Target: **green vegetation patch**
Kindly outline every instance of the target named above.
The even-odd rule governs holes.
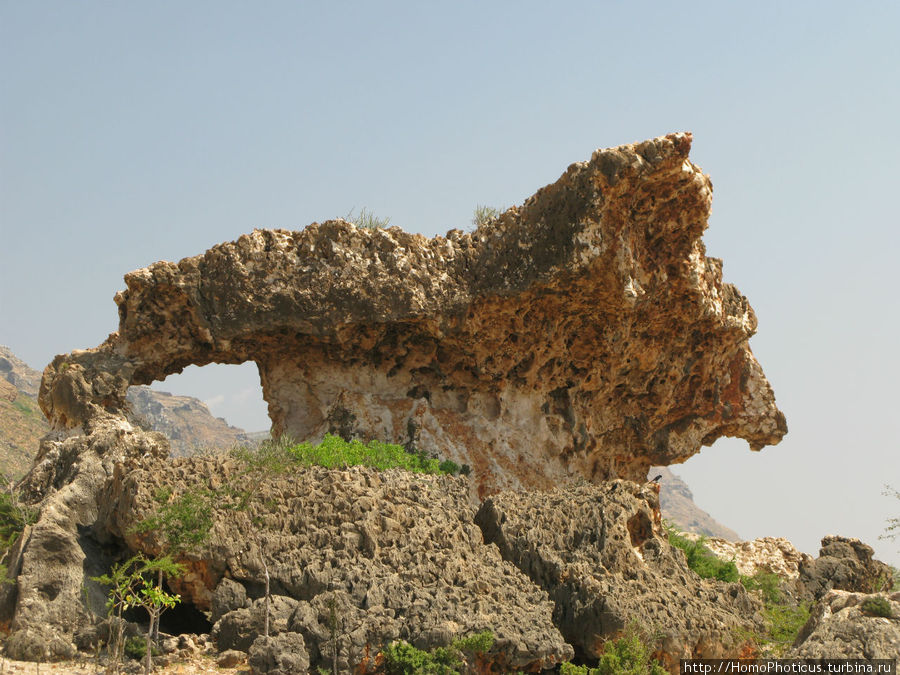
[[[577,665],[567,662],[560,665],[560,675],[666,675],[667,672],[652,655],[653,646],[657,641],[654,637],[649,635],[635,622],[631,622],[626,629],[624,635],[617,639],[607,641],[596,667]]]
[[[689,567],[702,578],[711,578],[727,582],[738,582],[740,576],[734,561],[723,561],[710,551],[705,545],[706,537],[701,537],[695,541],[683,536],[667,523],[666,526],[669,543],[673,546],[683,550],[686,556]]]
[[[19,395],[12,403],[13,407],[23,414],[29,417],[36,417],[42,415],[39,410],[36,401],[25,395]]]
[[[284,440],[265,442],[257,449],[240,448],[232,452],[233,456],[247,463],[251,468],[263,470],[270,473],[283,473],[299,466],[321,466],[329,468],[345,468],[351,466],[367,466],[382,470],[400,468],[411,472],[454,475],[465,472],[466,467],[461,467],[448,459],[443,461],[429,457],[424,452],[409,452],[402,446],[374,440],[364,443],[357,439],[346,441],[340,437],[328,434],[321,443],[314,445],[307,442],[297,444]]]
[[[892,608],[890,603],[886,598],[879,596],[872,596],[863,601],[860,606],[861,611],[874,616],[889,618],[893,618]]]
[[[438,647],[426,652],[404,641],[393,642],[382,650],[384,671],[388,675],[458,675],[458,668],[463,665],[464,653],[468,652],[476,656],[482,656],[492,648],[495,638],[489,630],[454,640],[449,647]]]

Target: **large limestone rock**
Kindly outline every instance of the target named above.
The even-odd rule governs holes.
[[[266,568],[274,595],[270,607],[270,634],[301,633],[313,666],[331,664],[333,637],[329,627],[330,611],[341,624],[338,657],[340,672],[351,672],[367,653],[400,638],[425,649],[449,644],[452,639],[488,629],[496,635],[495,659],[515,669],[549,668],[573,655],[552,621],[553,607],[546,594],[510,563],[503,561],[495,547],[485,546],[470,503],[465,478],[414,474],[399,470],[381,472],[360,466],[337,471],[318,467],[296,469],[282,475],[249,470],[242,463],[228,458],[191,457],[159,462],[151,459],[108,487],[100,517],[109,536],[124,539],[131,549],[157,553],[160,543],[156,534],[138,535],[133,526],[155,510],[161,487],[175,488],[172,499],[190,489],[213,492],[213,528],[207,542],[184,558],[188,571],[182,579],[170,582],[183,598],[201,610],[215,609],[213,635],[220,649],[249,650],[264,629],[264,600],[246,601],[246,589],[259,596]]]
[[[744,296],[721,280],[721,261],[706,257],[701,239],[712,199],[709,179],[688,160],[690,134],[675,135],[594,153],[590,161],[573,164],[558,181],[469,235],[457,231],[430,240],[398,230],[361,230],[341,220],[312,225],[301,232],[260,230],[175,264],[162,261],[126,276],[126,290],[117,295],[120,326],[100,347],[59,356],[45,369],[38,398],[52,426],[20,488],[26,502],[40,507],[39,519],[21,538],[7,563],[17,582],[0,587],[0,622],[13,630],[5,646],[10,656],[56,658],[69,655],[73,633],[103,609],[103,593],[88,581],[129,551],[159,552],[159,542],[130,528],[156,506],[154,488],[203,481],[226,505],[237,467],[207,458],[169,459],[170,447],[163,435],[141,430],[130,413],[126,392],[194,364],[256,362],[275,431],[312,439],[330,431],[402,442],[472,466],[472,481],[368,472],[310,470],[305,478],[259,480],[266,501],[218,514],[209,543],[187,556],[189,572],[176,588],[192,605],[209,610],[220,579],[229,577],[246,588],[247,607],[226,607],[242,595],[232,587],[219,595],[220,624],[234,612],[252,611],[268,561],[274,593],[297,602],[282,632],[301,636],[312,664],[326,652],[325,629],[333,601],[352,628],[337,652],[343,668],[369,644],[398,637],[425,647],[487,627],[499,638],[491,656],[499,668],[549,668],[573,653],[556,628],[547,592],[480,540],[471,499],[509,487],[546,488],[581,476],[595,482],[616,476],[643,480],[649,465],[682,461],[723,434],[746,438],[754,450],[779,441],[787,427],[748,343],[757,322]],[[700,643],[675,622],[668,654],[716,654],[702,643],[733,623],[729,607],[746,603],[746,594],[711,586],[665,591],[656,570],[666,570],[688,586],[692,577],[654,535],[655,521],[645,511],[626,527],[632,542],[599,550],[575,546],[581,566],[646,559],[636,572],[617,571],[576,589],[572,601],[605,607],[596,590],[639,579],[673,599],[668,609],[713,603],[700,621]],[[598,636],[622,623],[601,613]],[[534,518],[561,524],[536,501]],[[642,609],[641,593],[617,608]],[[624,528],[605,517],[610,533]],[[261,656],[275,670],[287,665]]]
[[[900,593],[871,595],[831,589],[825,593],[812,609],[810,619],[800,632],[794,644],[785,656],[792,658],[833,659],[848,658],[883,659],[895,660],[900,652]],[[880,616],[866,610],[866,601],[877,598],[886,603],[892,616]]]
[[[731,541],[718,537],[704,538],[704,544],[711,552],[724,561],[734,561],[738,571],[742,575],[750,577],[760,572],[775,574],[786,580],[795,580],[799,577],[801,567],[813,562],[812,557],[800,551],[787,539],[778,537],[763,537],[747,541]],[[687,538],[695,540],[700,538],[692,534],[684,534]]]
[[[649,466],[681,462],[723,435],[746,438],[754,450],[778,442],[787,430],[772,391],[747,344],[757,320],[745,297],[722,279],[722,261],[706,257],[702,239],[713,195],[709,178],[687,159],[692,136],[683,133],[593,153],[591,160],[572,164],[559,180],[475,231],[428,239],[396,229],[364,230],[340,220],[311,225],[302,231],[259,230],[177,263],[161,262],[125,275],[126,289],[117,295],[120,328],[101,347],[57,357],[45,371],[39,401],[55,429],[90,429],[104,415],[125,415],[127,387],[159,380],[192,364],[256,362],[276,436],[284,431],[300,439],[317,438],[330,431],[415,445],[472,467],[479,497],[505,487],[548,487],[577,474],[595,480],[618,477],[642,480]]]
[[[890,567],[884,563],[874,559],[874,549],[858,539],[832,535],[822,538],[819,556],[816,560],[808,556],[800,563],[798,580],[800,589],[807,598],[818,600],[828,593],[832,589],[862,593],[870,593],[883,590],[890,587],[893,576]]]
[[[622,634],[632,619],[638,619],[644,629],[660,635],[656,655],[664,665],[677,672],[680,658],[720,658],[739,653],[741,647],[739,634],[761,629],[760,604],[739,585],[700,579],[689,567],[682,552],[670,546],[659,519],[658,485],[615,480],[598,486],[585,484],[545,493],[504,492],[486,499],[475,518],[488,543],[496,543],[502,555],[548,592],[555,605],[555,622],[581,657],[598,658],[606,641]]]

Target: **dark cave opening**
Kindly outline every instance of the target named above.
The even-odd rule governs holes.
[[[170,635],[193,634],[205,634],[211,632],[212,624],[205,613],[198,609],[194,604],[182,600],[172,608],[164,611],[160,617],[159,631]],[[134,608],[126,612],[124,617],[127,621],[146,626],[149,622],[149,615],[144,608]]]

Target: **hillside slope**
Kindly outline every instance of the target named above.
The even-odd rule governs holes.
[[[713,517],[694,503],[692,492],[687,484],[667,467],[651,467],[648,478],[661,474],[660,483],[660,500],[663,517],[682,531],[725,539],[733,542],[741,540],[739,535],[733,530],[716,521]]]

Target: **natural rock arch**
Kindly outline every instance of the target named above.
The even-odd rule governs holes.
[[[340,220],[311,225],[302,231],[259,230],[177,263],[161,262],[125,275],[126,289],[116,295],[120,328],[99,347],[58,357],[45,370],[39,401],[56,429],[91,428],[99,420],[126,414],[125,392],[131,384],[146,384],[194,364],[256,362],[275,434],[286,432],[305,440],[330,431],[415,445],[472,467],[479,497],[504,487],[543,487],[579,474],[595,481],[615,476],[643,480],[649,466],[680,462],[723,435],[746,438],[754,450],[779,441],[787,429],[771,389],[747,344],[757,321],[747,301],[734,286],[721,282],[721,260],[706,257],[702,240],[711,202],[711,182],[688,158],[691,134],[681,133],[594,153],[590,161],[575,163],[555,182],[475,231],[430,239],[394,228],[364,230]]]

